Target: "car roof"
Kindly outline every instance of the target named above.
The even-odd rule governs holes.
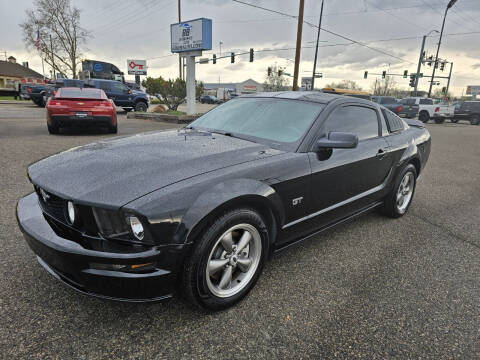
[[[282,92],[262,92],[253,94],[243,95],[240,97],[245,98],[269,98],[288,99],[308,101],[321,103],[325,104],[338,99],[343,99],[347,96],[337,94],[325,93],[317,91],[284,91]],[[357,98],[349,97],[349,99],[364,100]]]

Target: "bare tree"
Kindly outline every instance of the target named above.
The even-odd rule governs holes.
[[[376,79],[375,83],[371,85],[371,91],[374,96],[394,96],[400,91],[397,86],[397,83],[393,76],[389,76],[387,75],[384,79],[378,80]]]
[[[267,70],[267,75],[264,82],[263,86],[265,91],[270,91],[275,92],[280,91],[284,91],[291,88],[288,85],[288,81],[283,74],[285,68],[277,67],[277,65],[272,65]]]
[[[75,78],[77,75],[77,67],[81,60],[80,45],[85,43],[89,35],[88,31],[80,26],[80,10],[70,4],[70,0],[35,0],[33,9],[26,10],[26,20],[20,26],[23,32],[24,42],[27,48],[39,47],[46,62],[56,71],[64,75],[69,73]]]
[[[363,90],[355,81],[351,80],[343,80],[337,83],[333,82],[329,84],[325,85],[325,87],[330,88],[336,88],[354,90],[361,91]]]

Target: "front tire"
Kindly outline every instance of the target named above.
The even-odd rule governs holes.
[[[269,244],[267,228],[261,216],[255,211],[251,209],[236,209],[226,213],[208,227],[196,242],[190,256],[185,262],[183,273],[182,289],[184,295],[189,302],[207,310],[216,311],[228,308],[238,302],[248,294],[255,284],[263,268],[265,262]]]
[[[417,173],[415,166],[413,164],[409,164],[404,167],[395,180],[394,186],[384,201],[383,212],[386,216],[393,218],[397,218],[405,215],[413,199],[416,185]]]
[[[148,106],[145,102],[141,101],[140,101],[135,104],[135,112],[146,112],[148,108]]]

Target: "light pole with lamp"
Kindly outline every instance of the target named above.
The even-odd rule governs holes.
[[[446,7],[442,24],[439,41],[438,43],[436,55],[435,60],[435,65],[433,69],[430,84],[428,95],[429,98],[431,95],[432,88],[435,74],[436,67],[438,66],[438,59],[439,51],[441,44],[442,37],[445,23],[446,16],[449,9],[455,4],[457,0],[450,0]]]

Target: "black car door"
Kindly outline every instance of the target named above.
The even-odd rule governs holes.
[[[382,124],[379,112],[374,106],[359,104],[343,104],[335,109],[326,120],[319,131],[318,138],[326,136],[331,132],[347,132],[357,134],[359,141],[357,147],[352,149],[332,149],[329,157],[321,156],[312,150],[309,154],[312,171],[311,191],[312,197],[310,213],[312,218],[316,218],[316,226],[324,226],[330,223],[359,210],[377,200],[392,166],[393,161],[389,153],[389,145],[382,136]]]
[[[119,82],[114,81],[110,83],[111,85],[111,90],[112,98],[117,106],[128,107],[134,106],[132,105],[131,96],[131,92],[129,88],[125,85]]]

